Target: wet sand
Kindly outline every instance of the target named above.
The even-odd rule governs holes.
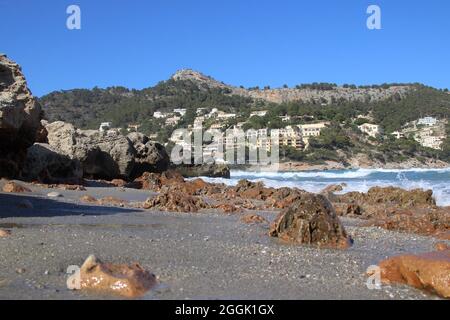
[[[389,256],[409,252],[429,252],[439,240],[434,238],[399,233],[376,228],[359,226],[360,221],[346,218],[342,220],[348,232],[354,239],[354,245],[349,250],[334,250],[282,244],[267,236],[268,224],[247,225],[240,221],[242,214],[228,215],[211,210],[195,214],[158,212],[132,208],[111,207],[83,204],[77,199],[86,193],[97,198],[112,196],[134,202],[144,201],[149,195],[150,191],[118,188],[90,188],[86,191],[67,191],[56,189],[48,189],[26,184],[34,191],[29,194],[10,194],[0,193],[0,228],[11,229],[11,237],[0,238],[0,299],[109,299],[114,297],[90,295],[66,289],[67,271],[68,265],[81,265],[90,253],[106,262],[121,263],[138,262],[158,277],[160,284],[157,289],[148,293],[143,299],[439,299],[437,297],[406,286],[382,286],[382,290],[369,290],[366,286],[366,268]],[[33,209],[20,208],[16,205],[25,199],[32,203]],[[275,212],[256,212],[271,221],[276,217]],[[49,191],[56,191],[62,194],[61,198],[46,198]]]

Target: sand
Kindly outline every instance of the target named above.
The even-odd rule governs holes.
[[[367,277],[365,273],[368,267],[389,256],[402,253],[430,251],[439,240],[433,238],[399,233],[372,227],[360,227],[360,221],[346,218],[343,222],[348,232],[356,242],[349,250],[318,249],[313,247],[282,244],[267,236],[268,224],[246,224],[240,221],[241,214],[228,215],[211,210],[195,214],[158,212],[132,208],[108,207],[79,203],[79,197],[88,194],[97,198],[112,196],[135,202],[143,201],[150,195],[148,191],[118,188],[89,188],[85,191],[68,191],[47,189],[24,183],[34,192],[27,194],[10,194],[0,193],[0,227],[12,230],[11,236],[0,239],[0,299],[109,299],[114,297],[93,295],[67,289],[66,284],[67,277],[66,270],[71,265],[81,265],[89,254],[94,254],[105,262],[126,263],[137,262],[157,276],[160,284],[156,289],[145,295],[142,299],[439,299],[437,297],[409,287],[400,285],[391,286],[383,285],[380,290],[369,290],[366,285]],[[272,221],[276,216],[275,212],[255,212]],[[21,208],[16,205],[27,199],[35,208]],[[64,197],[52,198],[45,196],[52,191],[60,192]]]

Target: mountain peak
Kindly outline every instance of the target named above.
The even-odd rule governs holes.
[[[202,73],[198,71],[191,69],[187,68],[189,69],[182,69],[177,71],[172,77],[173,80],[190,80],[196,82],[205,83],[210,87],[226,87],[226,85],[218,81],[213,78]]]

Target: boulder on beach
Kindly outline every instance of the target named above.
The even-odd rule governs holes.
[[[42,131],[42,126],[40,122],[42,115],[42,111],[40,105],[27,87],[27,83],[19,65],[6,57],[6,55],[0,54],[0,177],[15,178],[20,177],[27,150],[36,140]]]
[[[134,178],[141,176],[145,172],[163,172],[167,170],[170,162],[169,157],[163,145],[156,142],[151,141],[148,137],[141,133],[135,132],[131,132],[127,137],[131,142],[133,146],[136,151],[136,157],[135,159],[136,163],[132,174]]]
[[[209,208],[209,206],[201,197],[193,196],[183,193],[177,192],[173,192],[169,189],[168,191],[157,195],[157,196],[147,199],[143,206],[145,210],[146,209],[160,210],[164,211],[177,212],[196,212],[202,209]]]
[[[212,163],[214,164],[205,164],[177,165],[174,169],[181,173],[184,177],[188,178],[195,177],[202,177],[225,178],[230,178],[230,169],[228,165],[224,164],[218,164]]]
[[[69,156],[58,153],[58,150],[45,143],[36,143],[28,149],[23,171],[23,177],[28,180],[37,180],[44,183],[81,183],[83,172],[80,162],[76,159],[71,159]]]
[[[335,195],[333,198],[333,202],[346,203],[355,203],[362,206],[379,205],[381,204],[386,205],[406,208],[420,206],[435,206],[436,204],[432,190],[415,189],[411,190],[407,190],[395,187],[371,187],[367,193],[355,192],[351,192],[341,195]]]
[[[60,121],[45,124],[48,132],[48,141],[49,145],[60,153],[80,162],[82,167],[84,177],[90,178],[111,180],[121,178],[127,180],[133,179],[146,171],[153,172],[160,172],[167,169],[169,161],[167,154],[163,146],[157,143],[150,142],[145,135],[137,133],[131,134],[127,137],[115,132],[102,132],[95,130],[84,130],[76,129],[73,125]]]
[[[389,284],[396,283],[409,285],[416,288],[426,290],[439,295],[445,298],[450,298],[450,250],[447,249],[439,251],[419,254],[410,254],[395,256],[382,261],[379,264],[382,282]]]
[[[10,236],[11,234],[12,233],[8,230],[2,229],[0,229],[0,238],[5,238]]]
[[[3,186],[2,191],[8,193],[18,193],[31,192],[31,190],[27,188],[20,184],[13,181],[9,181]]]
[[[128,298],[134,298],[142,296],[157,284],[156,276],[146,270],[136,263],[131,265],[103,263],[91,254],[85,261],[78,272],[72,275],[67,281],[69,289],[92,291],[94,293],[120,296]]]
[[[271,226],[269,233],[270,236],[279,238],[284,241],[297,244],[308,244],[317,245],[321,247],[346,248],[351,245],[351,239],[347,234],[342,224],[336,215],[330,202],[322,195],[317,195],[308,193],[304,193],[288,208],[281,212]]]

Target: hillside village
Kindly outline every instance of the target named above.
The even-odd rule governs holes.
[[[71,121],[74,125],[87,129],[97,129],[111,134],[115,131],[143,132],[153,140],[163,143],[170,151],[174,145],[184,145],[193,143],[193,132],[200,130],[204,133],[213,133],[213,139],[203,141],[204,156],[218,155],[223,146],[236,148],[263,149],[270,153],[273,148],[271,134],[278,134],[278,142],[282,155],[282,161],[297,161],[311,163],[322,163],[329,161],[346,164],[354,162],[357,167],[360,158],[365,158],[364,162],[379,165],[389,162],[397,163],[414,159],[424,163],[434,159],[450,161],[448,137],[449,128],[447,119],[450,115],[450,95],[447,89],[441,90],[418,84],[387,84],[367,86],[344,85],[340,86],[330,83],[301,84],[291,88],[285,85],[281,88],[260,87],[246,88],[227,85],[193,70],[186,69],[178,72],[169,79],[142,90],[129,89],[121,87],[83,89],[55,92],[40,98],[48,121]],[[226,136],[243,134],[246,140],[231,139]],[[186,129],[190,138],[180,135],[176,129]]]
[[[224,154],[217,154],[226,147],[238,148],[242,146],[252,149],[262,148],[268,152],[272,150],[274,141],[270,135],[275,133],[278,138],[277,144],[281,147],[286,147],[303,151],[308,149],[310,145],[310,139],[321,135],[322,130],[330,125],[330,121],[313,121],[309,123],[297,123],[303,119],[296,119],[286,115],[279,115],[280,120],[284,123],[292,123],[278,129],[263,128],[259,129],[248,129],[244,132],[245,126],[248,122],[244,121],[229,125],[227,121],[237,119],[237,113],[229,113],[213,108],[209,111],[205,108],[197,108],[195,117],[192,124],[188,124],[187,129],[189,137],[187,141],[185,136],[174,131],[171,136],[165,144],[172,143],[177,145],[193,147],[193,133],[197,130],[209,132],[214,135],[213,140],[203,142],[203,157],[216,157],[216,161],[224,161]],[[386,134],[381,126],[372,122],[365,122],[357,126],[360,134],[373,141],[385,138],[392,137],[398,140],[405,139],[413,139],[423,147],[442,151],[442,145],[447,137],[445,127],[448,123],[446,119],[439,119],[428,116],[407,123],[399,130]],[[176,127],[181,120],[186,116],[187,110],[183,108],[176,108],[171,112],[164,112],[158,111],[154,112],[153,117],[164,121],[166,127]],[[101,123],[99,131],[106,131],[111,134],[116,131],[120,131],[120,128],[112,128],[111,122]],[[249,118],[266,116],[268,110],[251,111]],[[366,120],[371,117],[360,115],[352,121],[356,123],[360,120]],[[129,125],[127,131],[139,131],[139,125]],[[244,134],[245,140],[237,140],[240,134]],[[157,134],[152,134],[150,138],[157,139]]]

